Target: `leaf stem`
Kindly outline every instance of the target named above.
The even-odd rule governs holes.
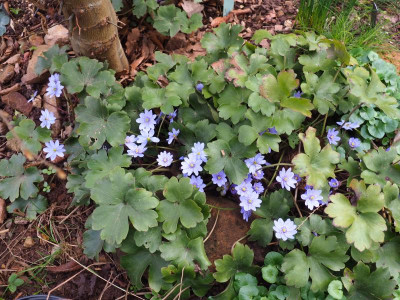
[[[164,117],[163,117],[160,125],[158,130],[157,137],[159,137],[160,132],[166,116],[165,114]]]
[[[285,151],[283,151],[277,164],[271,165],[269,167],[276,165],[276,168],[274,173],[273,176],[268,184],[268,185],[264,192],[264,198],[266,194],[266,190],[267,191],[269,187],[272,183],[276,176],[278,169],[278,168],[281,164],[281,160],[282,160],[285,153]]]
[[[325,116],[323,125],[321,134],[321,138],[323,136],[325,131],[327,119],[328,117],[328,112]]]
[[[291,163],[281,163],[279,162],[275,164],[271,164],[263,167],[262,169],[264,169],[279,166],[277,167],[282,166],[289,166],[293,167],[295,165]]]

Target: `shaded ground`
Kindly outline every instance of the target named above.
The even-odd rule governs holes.
[[[81,247],[85,221],[92,211],[91,207],[70,207],[72,197],[66,191],[64,183],[55,178],[51,185],[51,192],[45,195],[49,202],[49,209],[34,221],[29,223],[22,216],[9,216],[0,227],[0,295],[4,290],[10,273],[31,269],[21,277],[26,282],[12,297],[52,291],[52,294],[74,299],[116,299],[120,298],[135,299],[128,295],[129,281],[124,271],[118,265],[118,254],[102,254],[98,263],[89,260],[83,255]],[[228,21],[242,25],[245,29],[242,34],[244,38],[250,38],[256,29],[266,29],[272,32],[288,32],[293,28],[296,11],[296,1],[270,0],[237,0],[235,4],[235,11],[226,18],[220,19],[222,9],[221,2],[209,1],[204,2],[203,21],[205,25],[199,31],[189,35],[179,34],[173,38],[164,37],[144,22],[139,24],[131,17],[122,11],[120,18],[125,25],[121,30],[121,38],[130,62],[130,72],[120,79],[125,85],[133,80],[137,71],[145,69],[154,63],[154,51],[183,54],[193,59],[205,53],[200,44],[202,36],[223,21]],[[43,82],[21,84],[21,77],[25,75],[34,50],[44,43],[43,39],[49,28],[59,24],[65,24],[59,12],[59,1],[55,0],[46,1],[36,0],[34,5],[25,0],[9,0],[8,5],[12,8],[20,9],[18,15],[13,16],[12,23],[3,37],[0,46],[0,77],[7,75],[7,80],[0,81],[0,96],[8,95],[12,91],[20,93],[20,97],[13,97],[13,105],[0,102],[0,108],[12,115],[16,106],[25,104],[35,90],[39,91],[39,95],[32,105],[27,108],[26,115],[37,121],[42,105],[48,105],[43,96],[45,92]],[[234,200],[209,197],[208,202],[216,206],[235,209],[220,211],[216,223],[217,209],[212,209],[212,217],[209,222],[209,231],[215,228],[206,243],[207,252],[211,261],[230,253],[233,244],[247,233],[249,224],[243,221],[237,205]],[[62,102],[57,108],[61,121],[61,139],[65,138],[71,121],[66,108]],[[6,145],[4,124],[0,123],[0,158],[9,158],[13,153],[12,145]],[[255,251],[255,261],[262,261],[266,250],[250,244]],[[85,266],[89,266],[100,275],[96,276],[82,268],[77,262]],[[400,54],[394,53],[392,62],[399,64]],[[61,250],[53,244],[62,245]]]

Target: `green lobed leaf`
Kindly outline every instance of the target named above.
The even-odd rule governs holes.
[[[161,201],[157,209],[159,216],[159,221],[163,222],[162,228],[165,233],[174,233],[178,227],[178,223],[182,224],[185,228],[193,228],[199,223],[203,221],[204,217],[200,207],[194,200],[195,192],[189,178],[182,178],[178,181],[177,177],[173,177],[166,183],[163,194],[166,200]]]
[[[305,153],[298,154],[291,160],[295,165],[294,171],[302,177],[307,177],[307,184],[315,187],[313,188],[319,189],[326,185],[327,179],[330,177],[335,178],[334,170],[335,168],[335,164],[338,164],[340,160],[340,155],[332,149],[330,145],[327,145],[321,150],[320,142],[316,136],[316,128],[309,127],[306,132],[306,134],[300,133],[299,137],[303,144]]]
[[[101,71],[104,64],[94,59],[90,59],[86,57],[80,57],[67,62],[69,63],[64,63],[61,69],[61,81],[65,86],[69,93],[81,93],[86,87],[86,92],[91,96],[95,98],[99,98],[101,94],[105,94],[108,90],[115,82],[114,72],[106,70]]]
[[[207,269],[211,264],[207,257],[204,246],[203,238],[199,237],[194,239],[190,239],[184,231],[179,230],[175,234],[174,239],[167,243],[164,243],[159,247],[161,252],[161,257],[167,261],[172,261],[176,264],[181,267],[190,266],[194,267],[196,262],[203,270]]]
[[[107,139],[110,145],[115,147],[124,144],[126,133],[129,129],[130,124],[130,120],[126,113],[121,111],[109,114],[106,107],[97,99],[90,97],[85,97],[85,104],[79,104],[75,110],[76,116],[76,121],[79,122],[79,127],[77,131],[80,136],[79,139],[81,145],[88,147],[93,150],[99,149]]]
[[[26,160],[22,154],[14,154],[9,160],[3,159],[0,162],[0,176],[6,177],[0,180],[0,196],[5,199],[8,199],[12,202],[19,197],[27,200],[38,192],[38,188],[36,187],[34,183],[43,181],[43,177],[39,171],[36,167],[29,167],[24,169],[24,164]]]
[[[248,246],[237,243],[233,249],[232,255],[224,255],[222,259],[219,259],[214,262],[217,272],[213,274],[213,275],[217,282],[225,282],[227,281],[238,272],[244,272],[254,274],[255,269],[252,265],[254,256],[253,252]]]
[[[336,226],[349,229],[346,230],[346,238],[349,244],[353,244],[360,251],[371,248],[376,243],[384,242],[384,232],[387,228],[384,219],[377,213],[384,207],[384,196],[380,191],[380,187],[376,185],[372,185],[366,188],[365,183],[353,180],[349,186],[355,191],[357,202],[357,207],[352,206],[349,200],[342,194],[336,194],[330,197],[331,202],[324,211],[332,218],[334,218],[333,223]]]

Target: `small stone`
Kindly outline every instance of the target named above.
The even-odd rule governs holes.
[[[0,68],[0,84],[3,85],[9,82],[13,77],[15,73],[14,68],[14,66],[10,64],[8,64],[4,67]]]
[[[28,236],[25,240],[23,245],[25,248],[29,248],[33,247],[35,243],[34,242],[33,238],[30,236]]]
[[[284,26],[288,28],[292,28],[293,23],[292,22],[291,20],[287,20],[284,22]]]
[[[275,25],[274,29],[275,29],[276,32],[283,31],[283,26],[281,25]]]
[[[29,62],[28,65],[26,74],[21,79],[22,83],[27,84],[41,83],[47,79],[47,71],[44,71],[40,74],[36,74],[35,69],[38,59],[39,56],[43,56],[43,52],[45,52],[51,48],[51,46],[47,45],[41,45],[37,47],[37,48],[33,53],[32,57]]]
[[[44,40],[47,46],[48,45],[53,46],[53,45],[58,44],[59,46],[63,46],[69,42],[68,29],[61,25],[57,25],[55,26],[50,28],[44,38]]]
[[[36,47],[42,45],[44,42],[44,40],[42,36],[37,35],[33,35],[29,37],[29,41],[31,45],[31,46],[35,46]]]
[[[26,98],[24,96],[17,92],[12,92],[2,97],[1,98],[2,102],[8,105],[14,109],[19,111],[25,115],[28,116],[31,111],[33,107],[31,103],[28,103]]]
[[[0,224],[3,224],[6,219],[7,215],[6,204],[4,199],[0,198]]]
[[[284,13],[281,9],[279,12],[278,10],[277,16],[280,17],[284,15]]]

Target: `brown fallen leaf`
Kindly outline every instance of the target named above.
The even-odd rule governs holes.
[[[70,261],[60,266],[49,266],[45,269],[48,271],[52,273],[65,273],[78,270],[82,268],[81,266],[74,261]]]
[[[191,1],[184,0],[182,4],[182,8],[187,14],[189,18],[194,14],[197,13],[201,13],[199,12],[203,11],[204,7],[202,4]]]
[[[4,222],[6,219],[7,215],[6,204],[4,199],[0,198],[0,224],[4,223]]]

